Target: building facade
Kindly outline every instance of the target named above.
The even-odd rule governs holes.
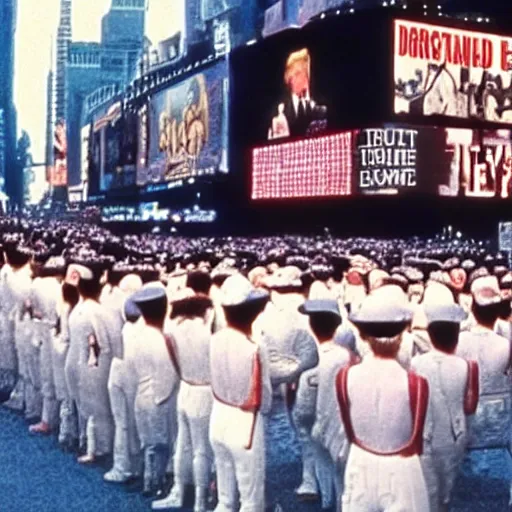
[[[66,119],[67,97],[67,78],[66,76],[69,48],[72,38],[72,33],[71,16],[72,10],[71,0],[61,0],[60,14],[60,18],[57,36],[57,49],[56,72],[55,95],[55,105],[56,111],[55,115],[57,120]]]
[[[16,0],[1,0],[0,5],[0,47],[2,51],[2,57],[0,61],[0,191],[6,193],[17,203],[20,199],[22,180],[18,175],[16,164],[16,112],[13,97],[14,63],[14,47],[17,4]]]
[[[68,185],[73,186],[80,184],[82,116],[85,98],[98,89],[107,86],[125,87],[135,78],[138,63],[142,55],[145,38],[145,26],[146,0],[112,0],[111,9],[103,16],[101,24],[101,43],[72,42],[69,47],[67,66],[67,117],[68,163]]]

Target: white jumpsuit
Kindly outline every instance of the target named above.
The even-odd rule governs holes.
[[[215,457],[217,473],[218,503],[215,512],[233,512],[238,509],[237,490],[240,497],[240,512],[262,512],[265,508],[265,458],[264,415],[270,411],[272,394],[267,356],[264,347],[259,346],[240,332],[226,327],[212,337],[210,358],[212,387],[214,398],[210,424],[210,439]]]
[[[345,472],[344,493],[342,499],[343,512],[429,512],[428,494],[419,458],[422,450],[423,427],[428,403],[428,385],[424,379],[407,373],[396,360],[379,359],[371,355],[364,358],[360,364],[341,370],[337,380],[337,390],[345,431],[351,444]]]
[[[413,358],[412,367],[415,372],[428,380],[430,392],[429,404],[424,432],[424,452],[421,458],[425,479],[428,487],[431,512],[437,512],[448,506],[459,469],[464,457],[469,437],[466,416],[475,412],[478,399],[478,366],[474,361],[471,365],[460,357],[435,350],[429,353]]]

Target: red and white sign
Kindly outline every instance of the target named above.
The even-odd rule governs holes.
[[[463,118],[479,118],[486,121],[512,124],[512,85],[510,68],[512,60],[512,38],[486,33],[395,19],[394,30],[394,71],[395,113],[409,113],[417,115],[442,115]]]

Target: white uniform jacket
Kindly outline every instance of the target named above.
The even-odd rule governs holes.
[[[473,360],[478,363],[479,371],[479,401],[476,413],[470,420],[470,437],[469,448],[508,448],[510,444],[512,409],[511,383],[508,371],[510,367],[511,346],[509,341],[490,330],[478,326],[469,331],[461,333],[456,354],[467,360]]]

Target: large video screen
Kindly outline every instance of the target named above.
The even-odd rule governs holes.
[[[141,186],[163,182],[183,182],[188,179],[206,176],[213,176],[220,172],[227,172],[228,120],[227,112],[228,94],[227,63],[224,61],[206,70],[191,77],[178,84],[155,95],[151,100],[149,107],[149,131],[144,135],[147,148],[147,165],[137,165],[137,184]],[[144,123],[143,119],[139,118],[139,123]],[[145,142],[139,141],[139,147]]]
[[[388,125],[343,132],[338,134],[273,145],[259,146],[252,151],[252,172],[251,179],[252,199],[280,199],[305,197],[420,194],[426,196],[472,197],[510,199],[512,192],[512,130],[477,130],[427,126]]]
[[[469,119],[474,118],[497,123],[512,123],[512,38],[480,32],[457,29],[403,20],[395,20],[394,29],[394,110],[396,114],[429,115],[438,115]]]
[[[231,155],[233,168],[247,168],[254,148],[258,148],[257,157],[265,168],[262,175],[268,173],[269,158],[283,159],[283,168],[289,168],[298,159],[314,167],[319,165],[324,143],[328,146],[326,157],[341,176],[339,169],[345,159],[348,135],[339,136],[355,126],[371,125],[386,116],[386,98],[389,94],[389,65],[374,46],[390,27],[380,20],[365,18],[365,31],[361,31],[349,16],[336,16],[308,25],[301,30],[285,31],[260,41],[256,44],[233,51],[230,57],[232,66]],[[285,192],[292,198],[312,194],[345,195],[351,183],[336,181],[320,192],[321,185],[304,185],[302,192]],[[252,191],[255,198],[267,197],[258,180],[257,190]],[[343,170],[343,175],[352,175],[350,170]],[[266,151],[266,147],[283,145]]]

